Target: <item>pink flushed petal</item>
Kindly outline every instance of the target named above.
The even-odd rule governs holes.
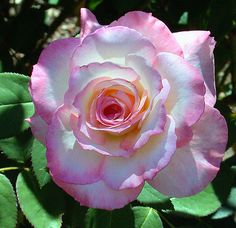
[[[162,80],[160,74],[151,66],[147,63],[146,59],[143,58],[139,56],[133,55],[128,55],[126,59],[126,66],[127,66],[135,70],[140,77],[140,82],[144,88],[145,89],[148,91],[148,96],[149,94],[150,99],[153,99],[156,95],[160,93],[160,91],[162,88]]]
[[[132,109],[133,103],[128,95],[123,91],[119,91],[121,90],[118,91],[117,90],[113,96],[117,99],[124,104],[125,104],[125,105],[130,112]]]
[[[93,32],[102,27],[103,26],[99,24],[94,14],[89,10],[85,8],[81,8],[80,12],[81,18],[81,23],[80,38],[83,39],[88,35]]]
[[[41,142],[43,144],[45,144],[46,139],[45,138],[47,133],[48,127],[47,123],[36,113],[28,120],[28,121],[30,125],[32,132],[35,138]]]
[[[97,103],[97,107],[95,110],[91,109],[91,112],[95,112],[96,114],[96,120],[98,121],[105,126],[115,126],[118,124],[123,122],[124,120],[124,115],[126,111],[126,108],[124,104],[117,99],[116,99],[113,97],[101,97],[101,103]]]
[[[89,151],[96,152],[99,154],[107,156],[118,157],[123,157],[127,158],[131,156],[134,152],[130,150],[125,150],[121,147],[122,139],[123,141],[125,136],[119,136],[119,137],[99,131],[95,131],[87,126],[86,124],[83,124],[80,118],[75,117],[71,119],[71,124],[74,134],[77,139],[77,141],[82,148]]]
[[[192,131],[191,127],[187,126],[187,124],[183,122],[182,122],[181,126],[180,126],[176,129],[177,139],[177,148],[183,146],[191,140],[192,136]],[[163,79],[162,81],[163,87],[161,91],[158,95],[159,99],[161,99],[163,100],[163,104],[165,104],[166,98],[167,100],[171,87],[170,89],[170,85],[167,79]]]
[[[74,101],[75,98],[77,94],[81,92],[82,94],[82,90],[86,90],[86,95],[87,97],[91,95],[92,96],[93,91],[93,87],[97,85],[99,83],[105,80],[114,79],[120,79],[127,80],[131,82],[135,81],[135,80],[139,79],[139,77],[136,72],[130,68],[126,67],[122,67],[113,63],[109,62],[105,62],[103,63],[91,63],[85,66],[72,68],[74,69],[73,70],[70,76],[69,83],[69,87],[65,94],[65,103],[71,105]],[[87,85],[91,83],[91,87]],[[88,90],[85,89],[87,88]]]
[[[211,107],[207,106],[205,112],[201,118],[193,127],[193,138],[188,144],[181,148],[177,149],[170,162],[153,180],[149,182],[154,188],[163,193],[170,196],[183,197],[195,194],[203,189],[216,175],[219,169],[224,153],[227,140],[227,126],[224,119],[217,110]]]
[[[116,27],[103,27],[97,30],[93,33],[85,37],[80,46],[76,50],[73,55],[73,67],[86,65],[92,62],[96,62],[100,63],[105,62],[112,62],[119,65],[125,65],[125,57],[130,54],[135,54],[144,57],[150,64],[154,61],[156,54],[156,50],[150,41],[134,30],[133,30],[126,27],[118,26]]]
[[[176,129],[176,135],[178,136],[177,141],[177,148],[181,147],[188,143],[189,143],[189,142],[192,138],[193,134],[192,131],[192,127],[188,126],[184,123]]]
[[[162,104],[162,100],[160,100],[155,104],[153,104],[150,112],[148,112],[147,117],[143,120],[141,125],[139,129],[127,135],[121,144],[121,148],[122,148],[128,151],[135,151],[145,145],[152,136],[155,135],[162,133],[164,129],[166,122],[166,111],[164,105]]]
[[[112,157],[106,157],[102,171],[102,177],[105,182],[109,186],[114,189],[119,189],[134,188],[142,184],[145,180],[149,180],[153,178],[156,174],[156,173],[162,169],[167,165],[176,149],[176,142],[175,127],[174,120],[170,117],[168,117],[168,120],[165,126],[165,130],[162,134],[152,135],[148,142],[144,146],[138,150],[136,152],[133,156],[128,159],[119,157],[116,158]]]
[[[109,26],[125,26],[135,30],[142,34],[142,35],[150,40],[153,44],[158,52],[168,52],[176,54],[180,56],[184,55],[180,46],[173,35],[165,24],[161,21],[151,15],[151,13],[147,13],[139,11],[134,11],[126,14],[120,18],[116,21],[112,22]]]
[[[170,87],[168,97],[165,106],[167,110],[167,113],[171,115],[175,120],[177,129],[179,129],[179,133],[184,131],[178,128],[184,128],[192,126],[196,121],[198,121],[204,110],[205,104],[204,98],[205,90],[204,82],[203,82],[201,74],[198,69],[194,67],[184,59],[175,55],[168,53],[162,53],[157,56],[156,68],[161,75],[164,80],[165,78],[168,82],[164,86]],[[183,133],[178,140],[180,145],[186,143],[189,133],[184,140]],[[179,141],[180,139],[186,141],[184,143]]]
[[[133,105],[134,96],[130,96],[124,92],[126,91],[118,90],[113,92],[108,96],[110,97],[104,97],[103,99],[104,92],[101,93],[102,97],[98,98],[95,100],[93,102],[90,109],[90,120],[91,124],[95,126],[97,122],[98,121],[104,125],[107,126],[111,126],[111,124],[116,125],[123,122],[128,117],[131,112]],[[118,105],[115,107],[119,107],[119,111],[117,108],[118,113],[115,113],[114,118],[110,119],[108,119],[104,112],[108,109],[101,107],[105,104],[103,100],[108,101],[112,101],[110,102]],[[101,99],[102,106],[99,105],[99,99]],[[108,107],[110,107],[109,104]]]
[[[48,123],[50,123],[52,116],[53,112],[63,103],[64,94],[67,89],[68,81],[70,73],[70,63],[72,55],[75,49],[80,43],[80,38],[68,38],[54,41],[46,48],[44,49],[39,58],[38,63],[34,66],[33,71],[31,77],[30,86],[30,90],[34,103],[36,107],[36,112]]]
[[[54,182],[75,199],[76,201],[80,202],[80,205],[89,207],[93,208],[97,208],[107,210],[112,210],[124,207],[126,205],[131,202],[135,200],[141,191],[144,185],[141,185],[136,188],[120,190],[115,190],[106,185],[103,181],[99,181],[95,183],[86,185],[82,185],[72,184],[66,183],[54,178]]]
[[[52,122],[49,126],[47,137],[46,145],[47,149],[46,155],[47,157],[48,167],[53,178],[56,178],[69,183],[86,184],[95,182],[99,180],[100,170],[103,163],[103,156],[95,152],[86,151],[76,142],[76,138],[71,130],[66,128],[63,122],[68,118],[60,119],[66,116],[64,113],[59,113],[66,111],[61,107],[54,115]],[[69,125],[68,123],[65,125]]]
[[[194,66],[200,69],[202,73],[206,87],[205,102],[209,105],[213,107],[216,101],[215,77],[214,60],[213,50],[215,46],[215,41],[213,37],[210,37],[210,32],[206,31],[189,31],[183,32],[174,33],[175,37],[182,48],[184,53],[184,58]]]
[[[144,113],[139,113],[141,114],[138,114],[125,121],[123,122],[125,123],[119,123],[117,127],[99,127],[93,126],[89,123],[87,123],[87,126],[91,129],[97,132],[98,135],[100,131],[101,132],[102,132],[116,136],[120,136],[126,134],[134,129],[140,120],[141,120]]]
[[[87,126],[92,129],[90,130],[108,132],[114,134],[128,133],[126,132],[131,129],[129,128],[132,126],[136,123],[141,119],[143,114],[136,111],[139,109],[139,102],[141,104],[137,89],[134,84],[126,80],[117,78],[119,79],[108,80],[104,80],[100,82],[93,86],[92,86],[94,81],[93,81],[86,86],[82,91],[77,94],[75,99],[74,102],[74,106],[79,110],[83,110],[83,112],[81,112],[81,117],[83,123],[87,123]],[[97,99],[95,93],[98,91],[106,90],[107,89],[115,89],[119,90],[119,89],[131,94],[131,95],[135,97],[133,107],[130,118],[128,118],[123,122],[120,123],[115,126],[111,127],[107,127],[102,125],[98,123],[98,125],[93,125],[91,124],[93,123],[88,120],[88,115],[86,112],[84,115],[85,110],[89,110],[89,101],[91,101],[91,98],[100,100],[99,99],[99,95],[97,95],[98,97]],[[94,107],[92,104],[92,108]]]

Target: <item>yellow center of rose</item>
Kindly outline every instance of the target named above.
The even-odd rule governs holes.
[[[94,91],[91,93],[90,102],[88,102],[88,108],[89,112],[87,116],[87,123],[89,127],[98,130],[106,131],[110,133],[118,133],[127,132],[132,126],[132,129],[137,126],[140,121],[143,117],[149,106],[149,100],[147,92],[143,88],[138,81],[132,82],[127,81],[122,79],[116,79],[114,80],[107,80],[101,81],[94,86]]]

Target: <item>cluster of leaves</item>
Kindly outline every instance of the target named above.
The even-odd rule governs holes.
[[[80,227],[122,227],[126,228],[165,227],[235,227],[234,217],[236,210],[236,161],[235,150],[236,114],[235,110],[236,94],[236,2],[232,0],[139,0],[135,1],[129,0],[112,1],[108,0],[90,0],[86,1],[72,0],[2,0],[0,4],[0,71],[16,72],[20,74],[6,73],[0,73],[0,151],[2,151],[0,155],[0,227],[7,228],[16,227],[34,227],[38,228],[51,227],[63,227],[67,228]],[[196,195],[180,199],[167,197],[146,185],[136,201],[121,210],[107,211],[83,207],[62,191],[52,182],[46,167],[45,147],[33,138],[26,119],[34,114],[34,108],[28,90],[29,77],[32,67],[36,62],[41,50],[51,40],[62,37],[62,26],[66,27],[66,35],[71,36],[77,33],[77,26],[70,28],[67,22],[72,23],[72,18],[79,22],[78,12],[82,6],[90,8],[96,15],[99,21],[104,24],[109,23],[130,10],[142,10],[152,12],[154,16],[162,20],[174,31],[201,29],[210,30],[217,41],[215,54],[216,60],[216,77],[218,96],[217,106],[225,117],[229,128],[229,139],[227,156],[216,179],[205,189]]]

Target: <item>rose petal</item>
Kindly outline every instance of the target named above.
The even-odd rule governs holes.
[[[47,150],[46,154],[48,163],[48,167],[53,177],[69,183],[86,184],[95,182],[99,180],[100,173],[99,171],[103,163],[103,156],[95,152],[86,151],[77,143],[72,131],[65,127],[60,115],[65,116],[65,111],[62,106],[55,114],[49,127],[47,137]],[[68,123],[65,125],[69,125]]]
[[[203,189],[216,175],[223,157],[227,140],[227,126],[224,119],[216,109],[206,106],[205,112],[201,118],[193,127],[193,138],[189,143],[175,152],[169,164],[151,181],[149,183],[159,191],[169,196],[182,197],[195,194]]]
[[[45,144],[46,139],[45,138],[47,133],[48,127],[47,123],[36,113],[28,120],[28,121],[30,125],[32,132],[35,138],[41,142],[41,143]]]
[[[182,128],[184,129],[193,125],[199,119],[203,112],[205,103],[204,100],[205,88],[203,80],[200,72],[186,61],[179,56],[168,53],[162,53],[157,56],[156,68],[164,79],[167,79],[166,83],[162,85],[164,86],[170,87],[170,88],[167,100],[165,104],[167,111],[175,120],[177,129]],[[182,134],[178,139],[178,145],[182,145],[188,142],[189,138],[189,134],[187,134],[185,139]],[[178,131],[183,132],[181,129]]]
[[[86,65],[92,62],[98,62],[100,63],[108,61],[116,64],[125,65],[125,59],[127,55],[131,54],[135,54],[144,57],[149,63],[153,62],[156,55],[156,51],[155,48],[150,41],[145,38],[139,33],[134,30],[130,29],[126,27],[116,26],[118,27],[101,28],[97,30],[93,33],[85,37],[81,44],[74,53],[73,58],[73,66],[81,66]]]
[[[67,89],[68,81],[70,73],[70,61],[73,53],[75,49],[80,43],[80,39],[76,38],[68,38],[54,41],[45,49],[44,49],[39,58],[38,63],[34,66],[33,71],[31,76],[30,89],[31,94],[36,108],[36,112],[48,123],[50,123],[53,112],[63,103],[64,94]]]
[[[105,93],[107,88],[108,92],[110,90],[108,89],[115,90],[120,90],[125,92],[128,94],[132,95],[134,98],[134,103],[129,117],[115,126],[111,127],[107,127],[100,124],[94,125],[94,126],[89,122],[87,123],[89,127],[90,128],[96,131],[103,131],[108,132],[114,134],[118,134],[120,135],[128,132],[126,131],[131,129],[130,128],[132,125],[133,127],[136,122],[140,120],[143,114],[139,112],[142,107],[143,107],[145,100],[142,102],[140,102],[140,97],[139,97],[137,89],[134,84],[129,82],[130,81],[119,79],[115,79],[113,80],[107,80],[103,81],[96,85],[93,89],[96,90],[104,90]],[[79,110],[83,110],[87,103],[86,99],[83,99],[83,95],[80,93],[76,96],[74,104],[75,106]],[[99,101],[101,97],[98,94],[97,100],[94,98],[98,105],[99,105]],[[83,94],[86,94],[86,91],[82,91]],[[81,114],[82,118],[83,118],[84,114]],[[95,110],[89,110],[92,111],[97,111]],[[100,106],[102,106],[101,103]]]
[[[121,144],[121,148],[122,148],[128,151],[133,152],[140,148],[147,143],[151,136],[159,134],[163,132],[166,122],[166,111],[164,105],[162,104],[162,100],[159,100],[159,101],[152,105],[151,110],[147,115],[140,125],[139,129],[136,131],[132,132],[125,137]]]
[[[148,38],[153,44],[158,52],[168,52],[176,54],[182,56],[183,54],[182,50],[175,38],[166,25],[161,21],[151,15],[151,13],[147,13],[139,11],[134,11],[126,14],[120,18],[116,21],[112,22],[109,26],[125,26],[135,30],[142,34],[143,36]]]
[[[121,208],[136,199],[143,187],[143,185],[138,186],[137,188],[120,190],[116,190],[112,189],[106,185],[103,181],[99,181],[95,183],[86,185],[82,185],[70,184],[66,183],[54,178],[54,181],[65,191],[72,196],[76,200],[80,202],[80,205],[89,207],[93,208],[97,208],[101,209],[110,210]]]
[[[105,133],[101,131],[95,131],[90,128],[85,124],[80,123],[81,119],[79,117],[77,118],[72,118],[72,122],[71,125],[73,129],[74,135],[76,136],[77,140],[77,141],[84,150],[95,151],[99,154],[109,156],[120,157],[126,157],[126,158],[130,157],[133,153],[133,151],[124,149],[121,147],[122,139],[123,141],[125,136],[123,136],[117,137],[117,136]],[[81,125],[80,129],[77,127]]]
[[[103,63],[91,63],[85,66],[79,67],[74,68],[73,71],[70,76],[69,83],[69,87],[65,94],[65,103],[68,104],[72,104],[77,94],[83,90],[87,90],[85,92],[86,97],[92,96],[93,91],[94,93],[93,87],[100,82],[105,80],[116,79],[123,79],[132,82],[138,79],[139,77],[135,71],[130,68],[126,67],[122,67],[113,63],[107,62]],[[91,83],[91,87],[88,87],[89,83]],[[88,88],[88,90],[85,89]]]
[[[176,148],[176,144],[175,125],[173,119],[168,118],[165,128],[164,132],[162,134],[154,135],[150,138],[148,142],[131,157],[129,159],[118,157],[107,157],[104,163],[102,171],[102,175],[104,182],[111,187],[115,189],[119,189],[132,188],[139,186],[144,180],[151,179],[156,175],[156,173],[166,166],[170,160]]]
[[[103,26],[99,24],[94,14],[89,10],[85,8],[81,8],[80,11],[81,18],[81,22],[80,37],[82,41],[88,34],[93,33],[93,32],[102,27]]]
[[[139,56],[133,55],[129,55],[126,59],[126,65],[131,68],[135,70],[135,71],[140,77],[140,82],[144,88],[145,89],[147,90],[150,97],[150,99],[152,99],[158,94],[159,94],[162,88],[162,82],[160,74],[155,70],[152,66],[148,65],[147,61],[143,58]]]
[[[210,32],[206,31],[188,31],[186,32],[182,32],[174,33],[174,35],[184,52],[184,58],[194,66],[200,69],[201,72],[204,79],[205,85],[206,87],[205,102],[209,105],[213,107],[216,101],[215,79],[214,60],[213,50],[215,46],[215,42],[213,37],[210,37]]]

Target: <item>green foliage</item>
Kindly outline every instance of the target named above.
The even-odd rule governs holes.
[[[162,222],[159,216],[157,211],[152,208],[148,207],[144,207],[138,206],[136,207],[133,208],[133,209],[135,220],[135,228],[151,228],[149,227],[161,228],[163,227]]]
[[[212,219],[220,219],[225,218],[233,214],[232,210],[229,209],[224,207],[220,207],[222,208],[218,208],[220,209],[216,211],[217,212],[212,215]]]
[[[29,126],[25,119],[31,116],[34,112],[34,108],[28,90],[29,77],[13,73],[1,73],[0,76],[0,121],[1,125],[0,132],[0,139],[14,136],[18,134],[22,131],[28,128]]]
[[[17,204],[15,194],[12,186],[10,182],[7,177],[1,174],[0,175],[0,220],[0,227],[13,228],[15,227],[17,220]]]
[[[150,184],[145,183],[144,187],[141,192],[137,199],[139,201],[142,203],[147,204],[160,204],[165,203],[169,201],[169,197],[166,196],[160,193],[149,185]]]
[[[39,184],[40,188],[41,188],[50,181],[50,176],[47,171],[46,166],[47,166],[46,155],[46,150],[45,146],[35,139],[33,145],[31,154],[33,170]]]
[[[100,227],[107,228],[121,228],[119,227],[125,228],[129,228],[134,227],[134,216],[132,211],[130,207],[128,206],[126,207],[121,209],[110,211],[101,210],[97,209],[91,209],[93,208],[88,209],[85,220],[85,228],[102,228]]]
[[[62,221],[62,217],[64,206],[64,200],[63,193],[52,183],[47,184],[43,189],[40,189],[37,182],[31,173],[27,172],[23,172],[19,174],[17,179],[16,186],[17,195],[20,207],[28,220],[35,228],[51,227],[56,228],[61,226]]]
[[[199,217],[208,215],[216,211],[221,205],[221,204],[217,196],[214,191],[213,187],[210,184],[208,187],[201,192],[193,196],[182,198],[171,198],[171,201],[173,205],[175,212],[178,212],[187,214],[195,216],[199,216]]]
[[[211,214],[220,208],[222,204],[226,202],[229,196],[233,183],[235,176],[232,170],[230,169],[228,164],[223,163],[221,168],[221,172],[219,172],[213,182],[207,186],[204,190],[195,195],[189,197],[179,198],[170,198],[172,205],[173,203],[174,212],[187,214],[188,215],[196,216],[200,217],[205,216]],[[222,185],[224,186],[222,189]]]
[[[18,162],[23,163],[30,157],[30,152],[32,148],[33,141],[33,137],[30,130],[28,130],[30,129],[26,130],[13,137],[8,138],[0,140],[0,148],[6,156],[10,159],[12,159]]]
[[[56,5],[58,4],[60,0],[48,0],[49,4]]]

